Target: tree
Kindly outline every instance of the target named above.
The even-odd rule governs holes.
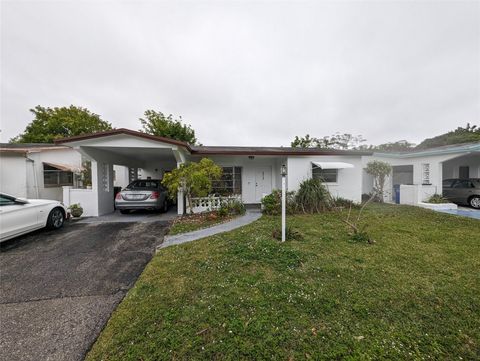
[[[321,138],[312,137],[308,134],[304,137],[295,136],[295,139],[291,143],[291,147],[312,148],[318,148],[341,149],[354,149],[359,147],[361,143],[365,142],[365,139],[360,135],[355,136],[351,134],[347,133],[342,134],[338,133],[338,132],[330,136],[325,136]]]
[[[88,109],[71,105],[68,107],[57,107],[51,108],[38,105],[29,111],[34,114],[34,119],[28,124],[23,133],[11,139],[10,143],[52,143],[55,139],[104,131],[112,129],[111,124],[101,119],[99,115],[92,113]]]
[[[378,151],[385,152],[402,152],[412,150],[415,148],[415,144],[409,142],[405,140],[400,140],[400,141],[384,143],[379,145],[368,145],[370,146],[363,145],[359,147],[359,149],[364,150]]]
[[[388,163],[380,161],[372,161],[367,163],[366,172],[374,177],[374,182],[373,188],[374,196],[378,201],[383,202],[384,189],[386,177],[391,173],[392,167]]]
[[[190,212],[193,213],[192,206],[192,197],[205,197],[212,191],[212,181],[220,178],[222,174],[222,168],[217,165],[211,160],[207,158],[202,158],[199,163],[193,162],[182,164],[177,168],[168,173],[165,174],[162,183],[168,190],[171,197],[175,197],[179,190],[184,192],[187,202],[187,206]]]
[[[141,131],[148,134],[170,138],[189,143],[190,144],[196,144],[197,140],[195,136],[195,132],[190,125],[184,124],[182,118],[174,119],[172,115],[165,116],[162,112],[158,112],[153,110],[147,110],[143,113],[145,118],[139,118],[142,125]]]
[[[435,137],[426,139],[417,146],[418,149],[423,149],[441,146],[448,145],[463,143],[476,142],[480,142],[480,129],[478,125],[471,125],[468,122],[465,128],[459,127],[456,129]]]

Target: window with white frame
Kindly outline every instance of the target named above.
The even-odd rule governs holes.
[[[426,163],[422,164],[422,184],[426,185],[431,184],[430,181],[430,165],[429,163]]]
[[[331,183],[335,183],[337,182],[338,174],[338,169],[323,169],[313,164],[312,165],[312,178],[320,179],[322,182]]]
[[[215,194],[224,196],[231,195],[240,195],[242,192],[242,167],[222,167],[223,171],[221,179],[212,181],[212,193]]]

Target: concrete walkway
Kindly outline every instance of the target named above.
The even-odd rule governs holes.
[[[251,223],[257,220],[261,217],[261,212],[256,210],[254,211],[247,210],[246,214],[240,217],[234,219],[228,222],[207,228],[199,230],[181,234],[170,236],[165,236],[163,243],[157,246],[157,250],[170,246],[175,245],[182,244],[217,234],[230,231],[243,226]]]

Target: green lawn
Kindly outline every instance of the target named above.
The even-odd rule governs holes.
[[[262,217],[259,221],[237,230],[184,245],[163,249],[153,259],[116,311],[89,354],[86,360],[252,360],[256,359],[275,360],[333,359],[352,360],[386,359],[390,360],[427,359],[469,360],[480,359],[480,222],[412,207],[371,205],[366,212],[371,234],[376,241],[373,245],[350,242],[345,227],[335,214],[289,217],[289,222],[304,234],[304,240],[281,244],[271,238],[272,229],[277,225],[278,217]]]

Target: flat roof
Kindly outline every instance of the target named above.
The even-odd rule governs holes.
[[[65,149],[69,148],[68,146],[49,143],[0,143],[0,152],[5,153],[26,153],[37,152],[45,150]]]
[[[476,152],[480,151],[480,142],[471,142],[469,143],[461,143],[441,146],[421,149],[413,149],[408,151],[400,152],[374,152],[375,155],[390,157],[395,157],[406,158],[420,156],[436,155],[453,153],[466,152]]]
[[[304,155],[354,155],[358,156],[367,155],[372,155],[373,151],[343,150],[332,149],[310,148],[274,147],[231,146],[193,146],[187,143],[169,138],[152,135],[124,128],[121,128],[107,131],[59,139],[54,140],[56,144],[61,144],[123,134],[175,145],[181,146],[188,150],[193,155],[295,155],[299,156]]]
[[[191,146],[192,151],[192,155],[272,155],[290,155],[294,156],[311,155],[355,155],[359,156],[366,155],[370,155],[374,152],[369,151],[347,150],[316,148],[306,148],[284,147],[263,147],[241,146]]]

